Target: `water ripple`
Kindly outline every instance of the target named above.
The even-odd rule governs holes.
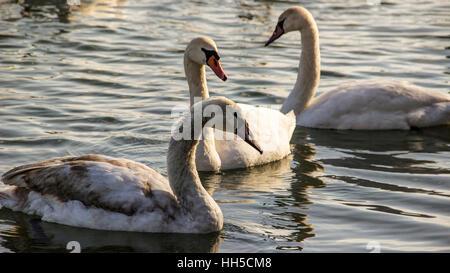
[[[132,159],[145,164],[166,176],[166,158],[171,126],[176,119],[170,115],[173,107],[186,107],[189,101],[183,63],[183,54],[188,40],[203,34],[214,39],[220,51],[222,65],[230,78],[225,84],[207,67],[206,74],[211,95],[226,96],[240,103],[268,105],[279,108],[296,81],[301,46],[298,33],[289,33],[268,48],[263,45],[272,32],[279,14],[290,5],[299,5],[298,1],[112,1],[85,0],[78,6],[69,7],[66,0],[0,1],[0,155],[0,174],[19,164],[60,156],[96,153]],[[382,252],[413,251],[450,251],[449,231],[450,227],[450,126],[442,126],[415,131],[362,132],[296,128],[292,141],[292,155],[281,161],[249,169],[200,174],[203,184],[222,209],[225,223],[223,233],[204,236],[101,232],[36,221],[34,217],[0,209],[0,252],[65,252],[67,240],[79,240],[86,252],[322,252],[326,251],[367,252],[367,242],[379,241]],[[448,30],[449,6],[441,1],[320,1],[301,1],[316,18],[320,33],[321,71],[320,94],[352,81],[402,79],[431,90],[448,93],[449,34]]]

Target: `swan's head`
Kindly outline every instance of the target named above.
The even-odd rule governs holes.
[[[269,40],[264,45],[267,46],[279,38],[284,34],[293,31],[302,31],[303,28],[309,25],[314,22],[313,18],[309,11],[302,7],[296,6],[287,9],[279,16],[277,25],[272,35]]]
[[[224,81],[228,78],[226,74],[223,70],[219,62],[220,58],[217,47],[215,43],[212,39],[205,37],[197,37],[192,40],[188,45],[185,51],[185,56],[194,62],[200,65],[208,65],[215,73],[218,77]]]
[[[212,97],[205,100],[198,102],[192,106],[191,111],[193,118],[200,118],[201,114],[202,127],[208,127],[217,129],[231,133],[238,136],[255,149],[261,154],[264,153],[256,141],[247,121],[243,117],[243,113],[240,107],[232,101],[224,97]]]

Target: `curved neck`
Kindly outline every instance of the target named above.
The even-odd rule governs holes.
[[[200,136],[194,136],[194,119],[188,115],[185,119],[189,118],[190,128],[185,128],[191,131],[192,138],[188,140],[177,140],[171,138],[168,151],[167,160],[168,179],[172,189],[177,198],[182,210],[183,214],[188,215],[195,225],[197,230],[202,230],[205,232],[215,231],[222,228],[223,220],[221,210],[202,185],[196,169],[195,156],[197,146],[199,142],[198,140]],[[180,127],[187,122],[182,122]]]
[[[201,65],[194,62],[185,54],[184,57],[184,64],[185,74],[188,82],[190,95],[190,104],[191,106],[196,102],[194,98],[197,97],[197,100],[200,96],[203,100],[209,97],[209,92],[207,87],[205,73],[205,69],[203,64]]]
[[[201,166],[204,168],[200,170],[219,171],[221,164],[221,160],[218,154],[216,149],[214,129],[212,128],[203,128],[203,132],[202,141],[198,144],[196,152],[196,163],[197,167]]]
[[[291,92],[283,105],[281,112],[286,113],[293,109],[296,115],[308,108],[319,84],[320,76],[320,57],[319,40],[318,29],[314,20],[311,16],[303,28],[302,26],[301,35],[302,48],[297,79],[294,88]]]

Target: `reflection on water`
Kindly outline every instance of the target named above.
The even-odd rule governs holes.
[[[0,142],[0,174],[16,165],[58,156],[96,153],[137,160],[166,175],[166,155],[171,125],[175,119],[169,116],[173,106],[189,103],[182,56],[187,43],[194,36],[207,35],[214,39],[219,47],[222,65],[230,79],[224,84],[210,70],[206,72],[211,95],[222,95],[242,103],[280,106],[295,82],[300,51],[299,34],[291,33],[268,49],[263,47],[280,13],[293,3],[282,1],[143,1],[139,0],[81,1],[81,6],[68,6],[65,0],[0,0]],[[33,217],[0,209],[0,252],[66,252],[67,241],[79,241],[85,252],[299,252],[347,251],[366,252],[369,241],[379,242],[382,252],[409,251],[450,251],[450,126],[411,131],[362,132],[296,128],[292,141],[292,155],[281,161],[248,169],[200,174],[204,186],[219,204],[224,214],[224,229],[220,234],[202,235],[177,235],[95,231],[42,222]],[[365,1],[324,1],[301,2],[316,18],[320,32],[322,59],[322,73],[319,94],[354,80],[381,79],[399,79],[442,92],[448,92],[448,20],[450,13],[446,1],[395,1],[370,4]]]
[[[313,227],[307,222],[307,215],[304,211],[311,202],[308,195],[311,188],[318,188],[326,186],[317,176],[323,172],[323,167],[314,160],[315,150],[311,144],[305,143],[295,145],[293,154],[280,161],[247,169],[226,171],[220,174],[202,173],[201,177],[206,189],[212,194],[224,211],[225,225],[224,237],[226,241],[231,241],[245,234],[249,237],[259,237],[265,240],[269,239],[275,241],[274,250],[297,251],[303,248],[299,245],[303,240],[315,236]],[[247,246],[245,251],[268,251],[267,246],[263,248],[258,243],[253,246]],[[230,251],[226,244],[221,249],[226,252]],[[254,220],[249,223],[249,218]]]
[[[213,191],[218,188],[223,188],[229,190],[236,190],[243,189],[256,190],[264,192],[270,192],[276,189],[283,188],[284,183],[283,178],[290,173],[292,156],[288,156],[282,160],[267,164],[245,169],[227,170],[219,174],[209,173],[201,173],[202,182],[210,194],[213,194]]]
[[[448,250],[450,239],[436,234],[444,235],[450,227],[450,211],[449,206],[450,188],[448,183],[450,176],[450,163],[449,126],[445,126],[414,131],[393,131],[377,132],[325,130],[297,128],[294,143],[314,143],[318,151],[314,158],[326,170],[317,177],[326,187],[316,192],[314,206],[311,206],[310,221],[315,224],[323,238],[316,238],[318,247],[323,241],[329,244],[329,240],[344,244],[360,242],[360,247],[348,248],[348,251],[362,251],[370,239],[358,239],[359,233],[367,234],[368,238],[379,237],[378,242],[393,251],[424,251],[419,242],[433,237],[438,238],[433,249],[437,251]],[[322,226],[328,226],[327,217],[333,217],[334,232],[322,231]],[[337,234],[357,230],[356,234],[341,235],[333,239],[331,234]],[[396,240],[380,239],[387,234],[396,234]],[[321,250],[336,251],[340,248],[326,245]],[[403,233],[407,229],[412,233]],[[330,232],[331,238],[326,238]]]

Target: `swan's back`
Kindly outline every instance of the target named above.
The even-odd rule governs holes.
[[[413,127],[426,127],[450,123],[450,95],[442,92],[428,90],[403,82],[394,81],[381,83],[376,82],[354,85],[345,85],[317,97],[307,109],[298,116],[297,123],[302,126],[320,128],[346,129],[367,130],[400,129],[409,129]]]

